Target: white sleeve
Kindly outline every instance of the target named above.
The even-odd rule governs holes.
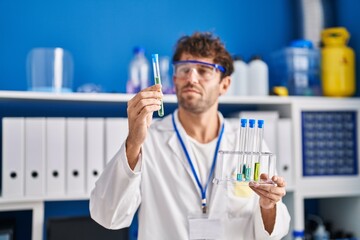
[[[266,232],[263,222],[260,207],[259,204],[255,211],[255,239],[259,239],[279,240],[281,239],[288,234],[290,222],[290,216],[288,212],[287,208],[283,202],[280,201],[276,203],[276,216],[274,228],[270,236],[267,231]]]
[[[130,226],[134,215],[141,202],[140,186],[141,178],[141,155],[134,172],[132,171],[127,162],[125,144],[123,144],[112,160],[107,165],[96,183],[94,188],[91,193],[90,200],[90,212],[92,219],[104,227],[110,229],[118,229]]]

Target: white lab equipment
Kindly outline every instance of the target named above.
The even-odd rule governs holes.
[[[129,78],[128,80],[126,90],[127,88],[127,93],[136,93],[145,88],[149,86],[149,63],[145,55],[145,49],[141,47],[135,47],[134,50],[134,55],[130,63],[129,68]]]
[[[159,84],[161,85],[160,69],[159,64],[159,59],[158,54],[152,54],[152,62],[154,78],[155,84]],[[164,108],[162,100],[161,102],[161,106],[159,110],[158,111],[158,116],[163,117],[164,115]]]
[[[265,96],[269,95],[269,76],[268,78],[269,73],[267,64],[258,56],[254,56],[253,58],[248,65],[248,92],[250,96]]]
[[[248,75],[248,64],[240,57],[236,57],[233,63],[234,67],[234,71],[231,77],[232,79],[231,83],[234,87],[233,86],[235,96],[247,96],[248,94],[248,80],[249,82]]]
[[[27,57],[27,70],[28,90],[32,91],[49,92],[72,92],[73,76],[73,60],[72,56],[70,52],[62,48],[33,48],[29,53]]]

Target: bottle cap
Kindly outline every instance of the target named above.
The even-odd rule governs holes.
[[[135,48],[134,46],[133,52],[134,54],[143,53],[145,52],[145,48],[140,46],[136,46]]]
[[[312,49],[313,47],[313,43],[309,40],[301,39],[297,39],[299,40],[295,40],[290,43],[290,47],[297,48],[305,48]]]

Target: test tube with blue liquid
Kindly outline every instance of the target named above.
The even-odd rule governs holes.
[[[251,164],[254,150],[254,146],[255,128],[255,123],[256,123],[255,119],[250,119],[249,122],[249,126],[247,140],[247,147],[246,151],[250,153],[251,153],[249,157],[249,158],[244,161],[244,167],[243,169],[246,181],[250,181],[251,179]]]
[[[239,151],[244,153],[245,151],[245,141],[247,129],[247,119],[241,119],[241,124],[239,136]],[[243,179],[243,169],[242,171],[243,166],[244,154],[238,156],[238,166],[237,177],[237,181],[242,181]]]
[[[159,61],[158,54],[152,54],[152,59],[153,69],[155,84],[160,84],[161,86],[160,70],[159,65]],[[158,115],[161,117],[165,116],[164,115],[164,111],[163,102],[161,99],[161,105],[159,110],[158,111]]]

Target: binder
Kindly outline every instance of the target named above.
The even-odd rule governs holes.
[[[24,196],[24,170],[25,166],[24,153],[24,139],[25,135],[24,124],[24,118],[3,118],[2,121],[2,164],[2,196],[5,198],[16,198]]]
[[[67,118],[66,137],[67,158],[66,163],[66,193],[69,195],[80,195],[85,193],[85,118]]]
[[[106,163],[108,163],[114,156],[120,148],[122,144],[126,139],[128,134],[128,119],[126,118],[106,118],[105,124],[106,124],[106,130],[105,149]]]
[[[45,189],[45,118],[25,118],[25,196],[43,196]]]
[[[284,177],[286,181],[288,186],[293,186],[294,182],[294,163],[293,165],[294,157],[293,153],[292,128],[291,119],[278,119],[278,132],[277,136],[278,140],[277,163],[278,175]]]
[[[104,137],[105,139],[104,132],[104,118],[88,118],[86,126],[86,163],[87,193],[90,193],[93,188],[95,187],[95,183],[99,176],[103,170],[104,166],[104,160],[105,156],[104,149]]]
[[[65,137],[65,118],[47,118],[46,121],[46,196],[63,196],[65,193],[65,162],[66,158]]]

